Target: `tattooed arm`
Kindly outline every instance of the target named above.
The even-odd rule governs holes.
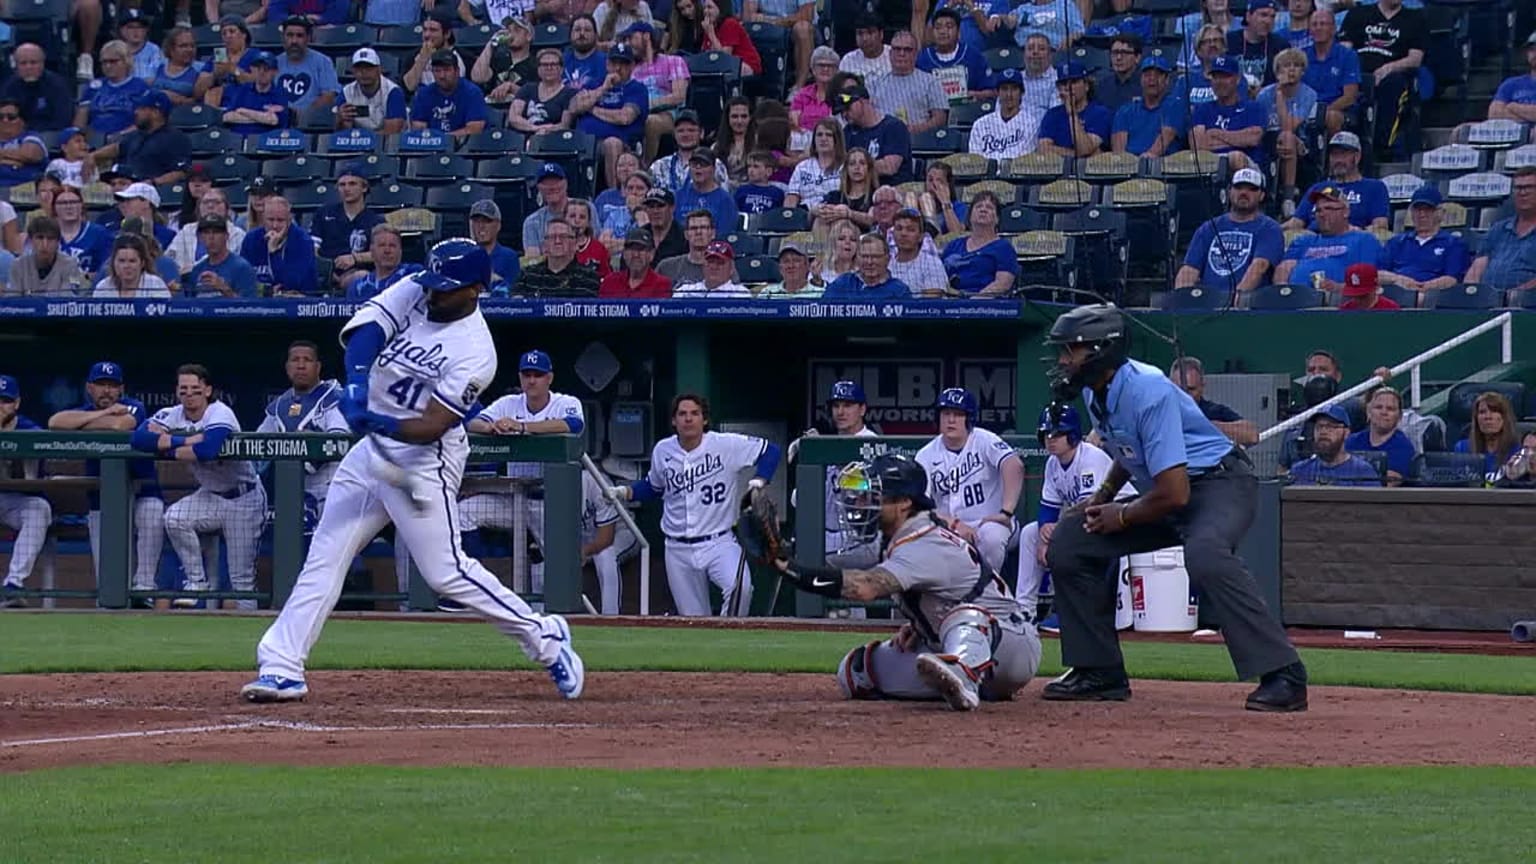
[[[780,559],[774,563],[785,576],[800,589],[825,596],[855,601],[869,601],[901,593],[903,588],[895,576],[883,568],[877,567],[870,569],[842,569],[806,565],[792,560]]]
[[[843,580],[841,597],[847,600],[867,602],[900,593],[904,590],[896,577],[881,567],[866,570],[856,569],[842,570]]]

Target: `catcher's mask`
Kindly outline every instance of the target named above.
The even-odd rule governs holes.
[[[835,501],[838,525],[846,547],[863,546],[877,541],[880,533],[880,510],[887,499],[902,498],[910,499],[917,510],[933,509],[933,503],[927,496],[927,475],[921,465],[906,456],[887,453],[867,462],[851,462],[841,470],[834,481]]]

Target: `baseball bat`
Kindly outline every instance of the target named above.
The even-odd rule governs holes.
[[[737,569],[733,596],[735,609],[731,612],[738,617],[747,617],[750,609],[743,609],[743,590],[744,578],[747,568],[747,555],[744,549],[740,553]]]

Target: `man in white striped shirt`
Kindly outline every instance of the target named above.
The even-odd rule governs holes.
[[[949,280],[941,260],[931,246],[926,249],[922,215],[914,209],[903,209],[896,215],[891,230],[894,246],[891,253],[890,270],[892,277],[906,284],[916,297],[943,297],[949,292]]]
[[[866,11],[857,18],[855,25],[856,48],[843,56],[839,64],[839,70],[860,76],[867,85],[877,78],[890,72],[891,68],[889,47],[884,44],[884,28],[880,18]]]
[[[910,32],[900,31],[891,38],[889,50],[890,72],[872,81],[868,86],[873,102],[877,108],[906,124],[912,134],[921,133],[947,124],[949,102],[942,85],[932,73],[916,69],[918,41]]]

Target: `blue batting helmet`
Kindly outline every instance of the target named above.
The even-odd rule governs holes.
[[[828,403],[840,401],[851,402],[861,404],[867,404],[865,393],[859,384],[851,380],[839,380],[832,385],[827,399]]]
[[[489,286],[492,276],[490,256],[472,240],[464,238],[451,238],[436,243],[429,252],[426,271],[417,275],[417,281],[428,288],[439,291],[450,291],[472,285]]]
[[[1068,438],[1070,445],[1075,447],[1081,439],[1082,433],[1081,418],[1073,406],[1057,402],[1053,402],[1041,411],[1037,428],[1037,438],[1043,447],[1047,438],[1059,434],[1065,434]]]
[[[939,395],[935,407],[940,410],[955,410],[962,411],[966,414],[968,426],[974,425],[978,418],[979,412],[978,402],[975,396],[964,388],[955,387],[945,389]]]

